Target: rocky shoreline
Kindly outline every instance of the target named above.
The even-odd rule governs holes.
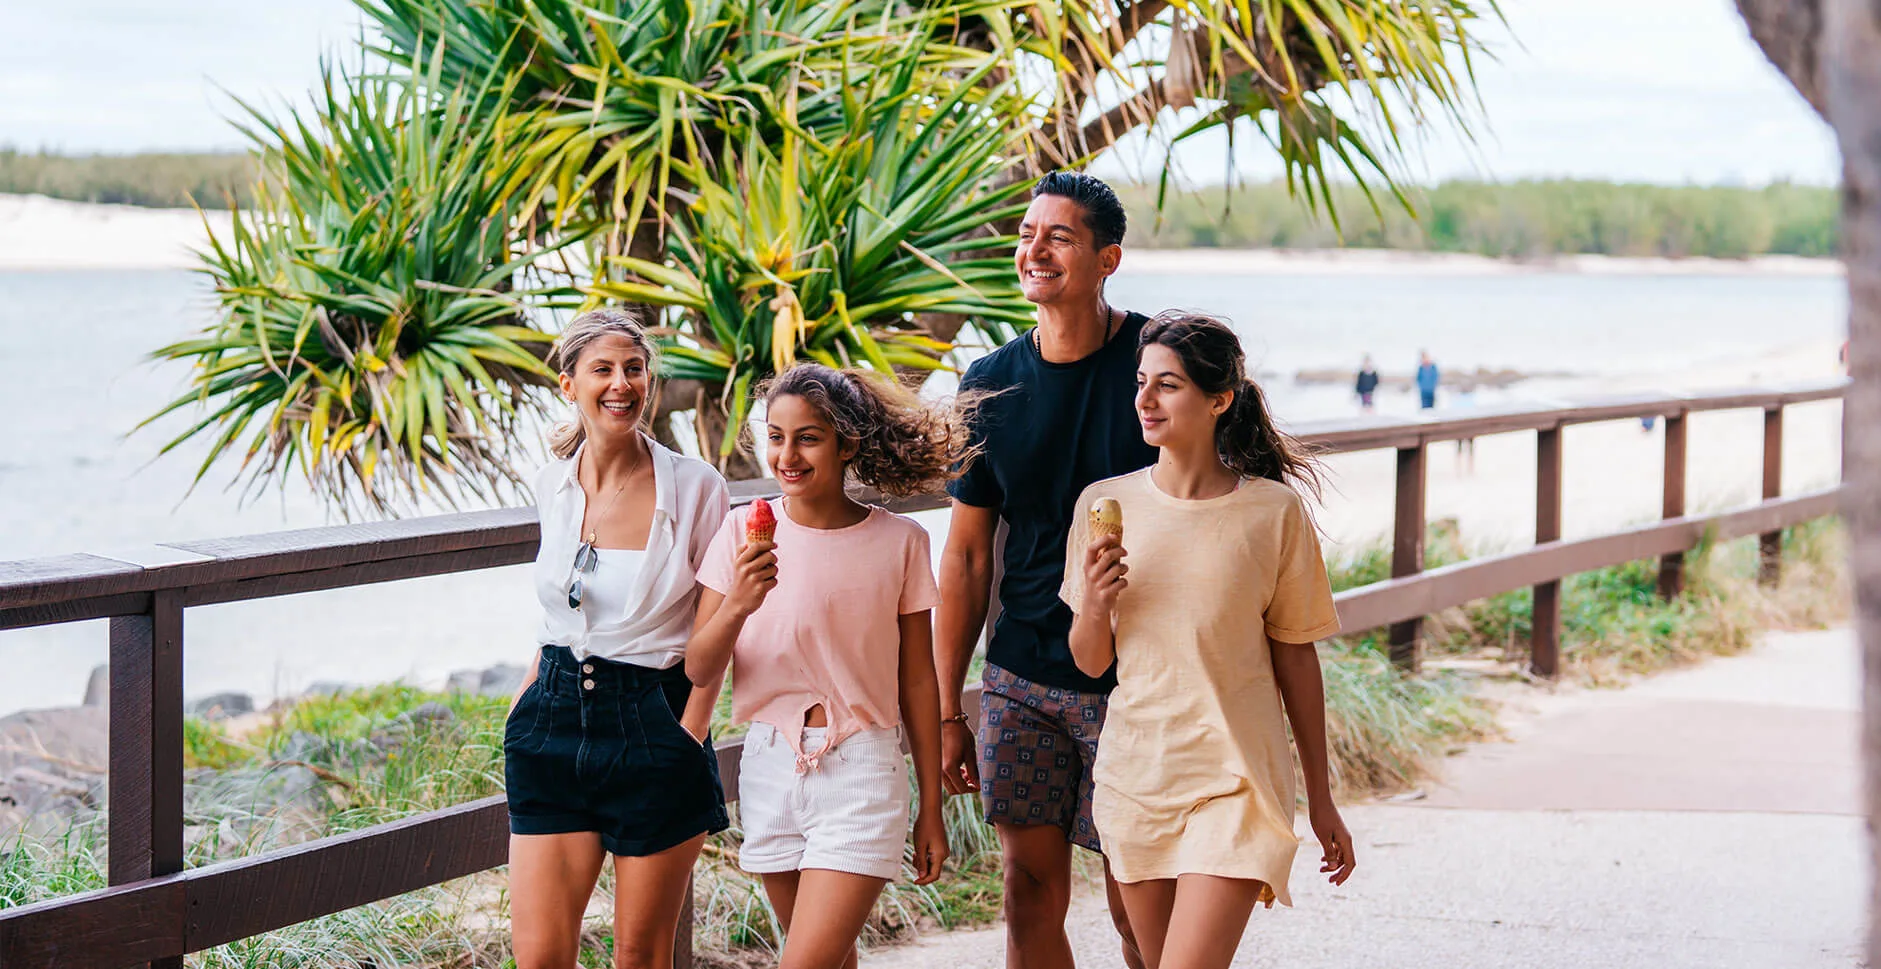
[[[101,665],[92,671],[83,702],[76,706],[23,711],[0,718],[0,856],[20,837],[51,837],[102,815],[108,800],[109,731],[108,670]],[[205,768],[190,769],[186,780],[192,791],[212,791],[220,802],[234,797],[258,812],[317,803],[323,778],[310,762],[318,759],[321,737],[295,732],[263,769],[220,772]],[[186,702],[186,717],[222,724],[237,736],[256,729],[306,697],[339,694],[362,688],[355,684],[320,682],[297,695],[261,707],[248,693],[220,693],[201,696]],[[373,733],[359,754],[374,758],[395,753],[421,723],[438,725],[456,716],[441,703],[428,703],[404,713]],[[526,669],[510,663],[483,669],[460,670],[450,675],[445,692],[510,697],[521,686]]]

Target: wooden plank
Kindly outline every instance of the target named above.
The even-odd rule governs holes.
[[[76,967],[117,969],[182,954],[185,902],[184,885],[174,882],[154,884],[144,883],[64,897],[0,911],[0,967],[7,969],[72,969]]]
[[[84,621],[144,613],[149,609],[152,596],[150,592],[135,592],[50,602],[16,608],[0,609],[0,630]]]
[[[1467,561],[1345,591],[1334,595],[1343,625],[1347,633],[1376,628],[1539,583],[1626,562],[1653,558],[1697,547],[1708,529],[1715,529],[1717,540],[1724,541],[1791,526],[1839,512],[1839,488],[1788,498],[1782,498],[1730,512],[1674,519],[1587,539],[1554,542],[1513,553]]]
[[[1420,444],[1414,447],[1398,449],[1392,569],[1393,578],[1414,575],[1423,569],[1425,531],[1426,448]],[[1389,651],[1392,662],[1401,669],[1415,672],[1419,665],[1418,639],[1421,631],[1421,618],[1406,616],[1389,630]]]
[[[508,818],[505,797],[498,795],[462,805],[242,859],[191,870],[184,876],[189,912],[184,934],[184,951],[195,952],[496,867],[507,862]]]
[[[1562,431],[1558,428],[1541,430],[1537,437],[1537,505],[1535,537],[1538,546],[1558,541],[1561,536],[1563,495]],[[1558,578],[1535,584],[1533,588],[1530,670],[1537,676],[1553,679],[1559,671],[1559,646],[1562,623],[1560,608],[1561,582]]]
[[[119,885],[181,871],[183,863],[183,672],[183,607],[177,591],[155,593],[146,615],[113,618],[110,629],[109,684],[109,810],[108,815],[109,883]]]
[[[267,576],[229,582],[189,587],[186,603],[193,606],[264,598],[365,585],[435,575],[478,570],[532,562],[539,546],[533,542],[502,545],[371,562],[334,568]]]
[[[183,607],[179,591],[169,590],[153,593],[147,613],[115,618],[110,623],[109,665],[109,740],[108,883],[120,886],[182,871],[183,865]],[[144,963],[151,969],[181,969],[181,952]]]
[[[1681,413],[1666,417],[1664,434],[1664,461],[1662,507],[1662,519],[1676,519],[1684,516],[1686,503],[1687,443],[1687,418]],[[1658,590],[1661,597],[1668,600],[1676,597],[1683,589],[1683,548],[1676,552],[1666,554],[1661,560]]]
[[[540,538],[533,507],[279,532],[224,539],[169,543],[171,547],[209,559],[144,569],[100,556],[65,557],[64,567],[52,571],[24,563],[0,563],[0,610],[166,589],[226,583],[269,576],[295,574],[367,563],[508,545],[533,544]],[[96,566],[85,570],[76,558],[91,560]]]
[[[1782,405],[1764,410],[1762,497],[1766,500],[1780,497],[1781,492],[1784,412]],[[1759,580],[1762,584],[1775,586],[1780,580],[1782,532],[1777,530],[1761,534],[1759,538]]]

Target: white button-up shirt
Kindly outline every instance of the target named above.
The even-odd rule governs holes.
[[[593,656],[663,670],[681,661],[694,624],[697,596],[696,569],[729,510],[729,491],[722,477],[707,463],[675,453],[648,437],[646,441],[654,468],[655,506],[645,556],[624,594],[590,598],[587,609],[570,609],[567,598],[587,499],[577,477],[580,449],[570,459],[551,461],[534,481],[542,536],[534,570],[536,590],[545,615],[538,639],[542,645],[566,645],[580,660]],[[598,615],[594,602],[603,598],[625,605]]]

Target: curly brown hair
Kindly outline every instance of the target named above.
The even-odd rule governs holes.
[[[767,403],[791,394],[809,403],[829,424],[841,442],[855,446],[855,454],[845,469],[861,484],[891,496],[902,497],[932,492],[958,476],[979,451],[970,441],[969,423],[983,395],[966,392],[948,401],[930,403],[891,378],[863,369],[838,370],[816,363],[801,363],[763,383],[756,395]]]

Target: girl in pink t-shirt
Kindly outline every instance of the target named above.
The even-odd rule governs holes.
[[[956,406],[929,406],[887,378],[804,363],[759,390],[766,404],[769,466],[783,492],[772,541],[748,531],[752,508],[734,510],[708,549],[698,573],[703,589],[685,668],[695,684],[714,684],[733,663],[733,719],[750,723],[739,774],[744,869],[759,874],[788,938],[781,963],[790,969],[831,969],[854,964],[854,944],[880,891],[903,867],[911,799],[901,742],[905,729],[919,789],[912,864],[917,885],[934,882],[947,855],[939,778],[939,698],[932,653],[930,610],[939,602],[925,532],[915,521],[851,499],[844,488],[849,478],[891,495],[917,494],[940,486],[965,455],[968,431]]]

